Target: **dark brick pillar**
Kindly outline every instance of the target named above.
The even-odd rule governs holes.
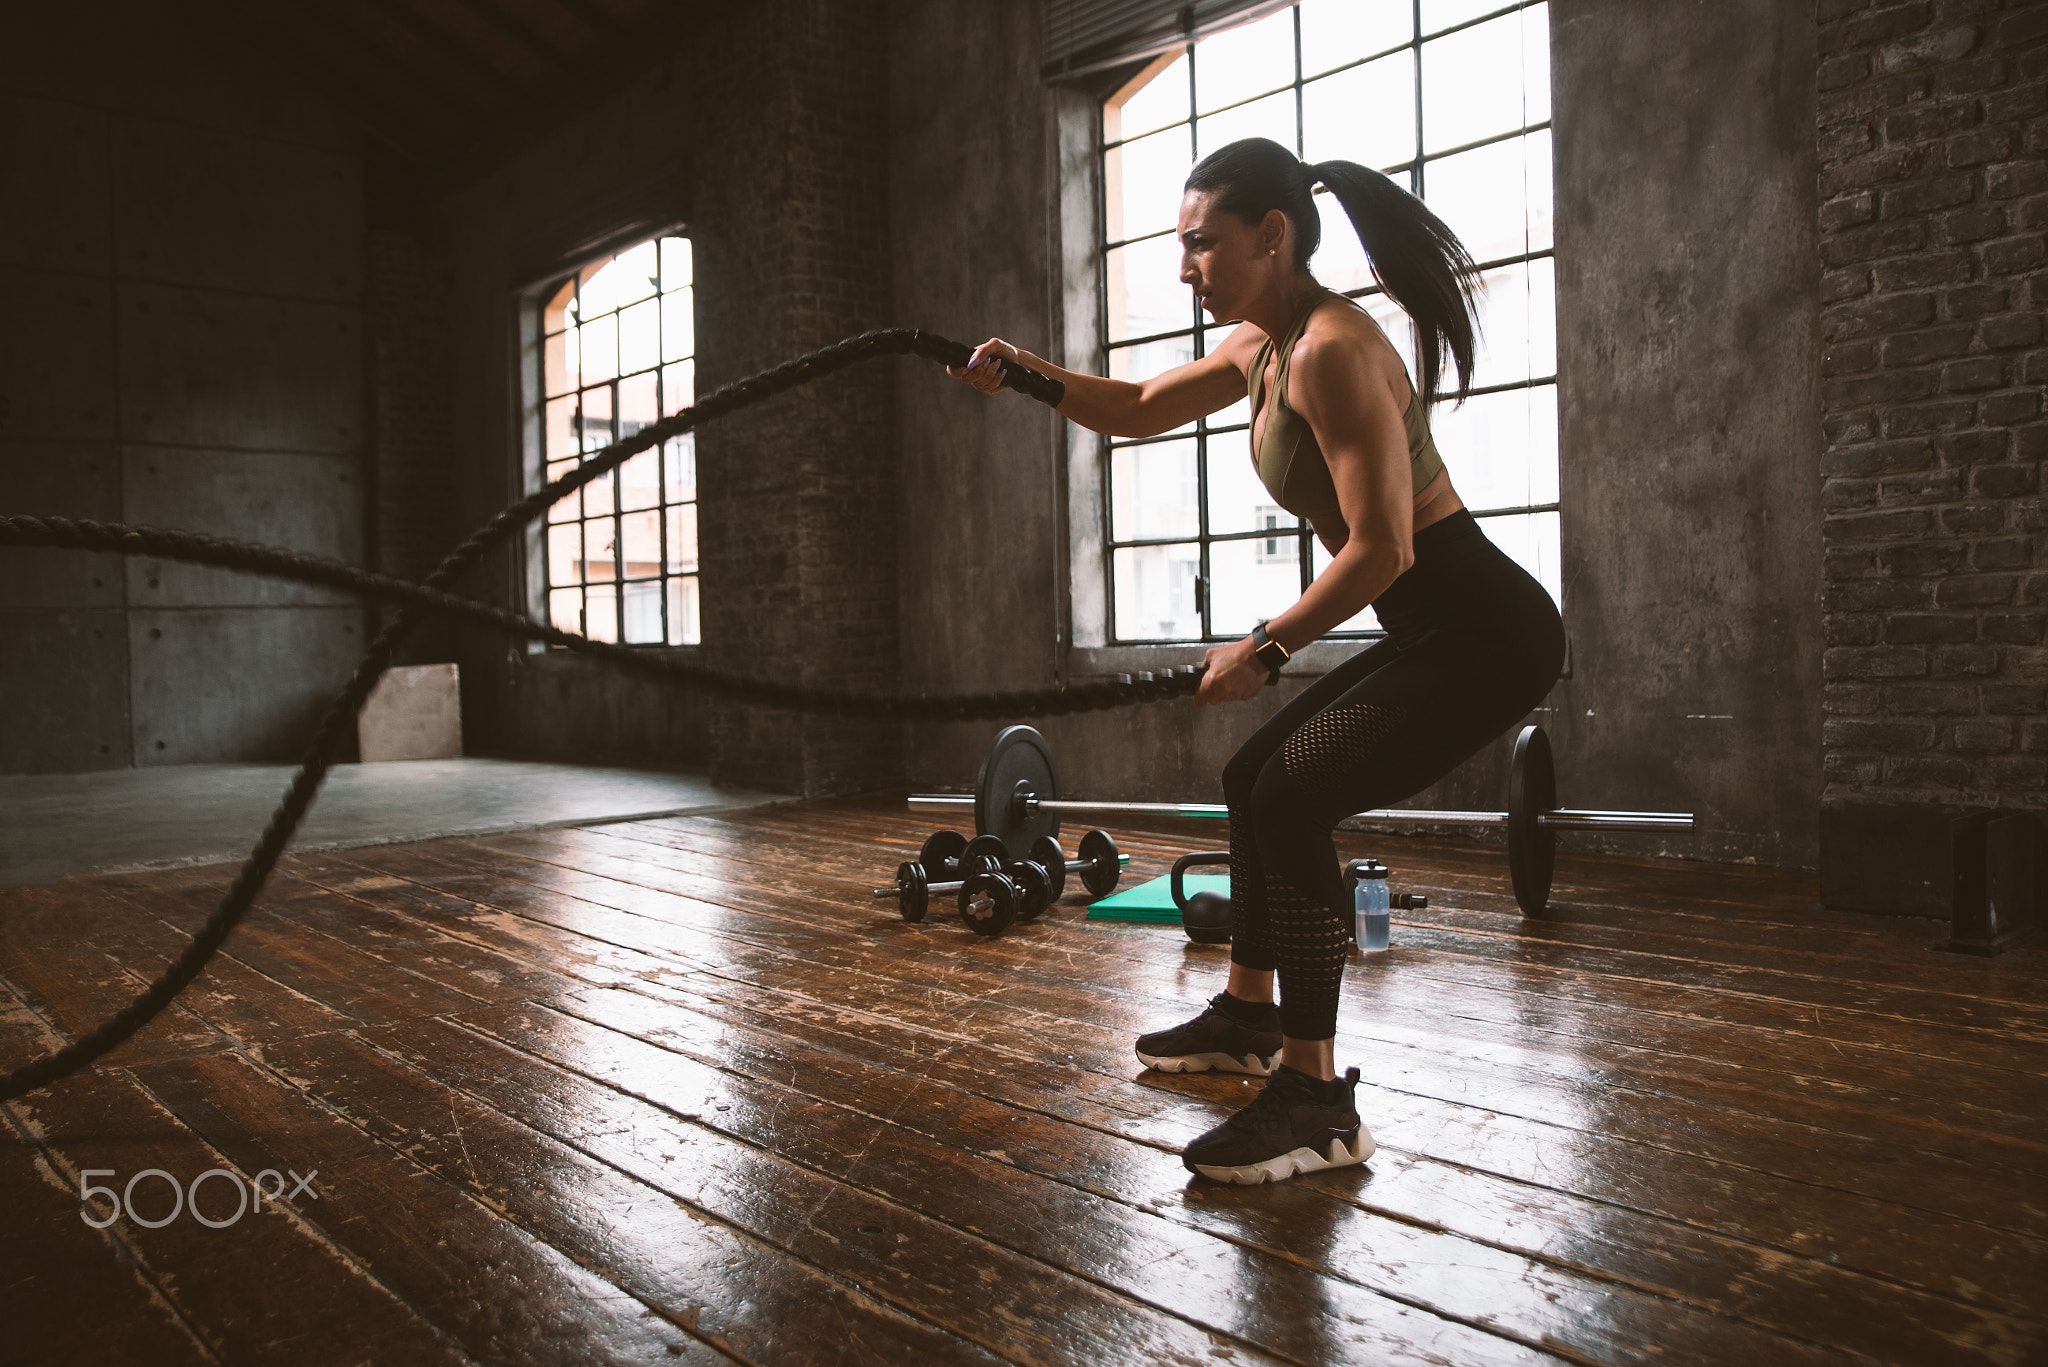
[[[2041,316],[2048,307],[2048,7],[2022,0],[1821,0],[1818,105],[1823,276],[1826,703],[1821,876],[1833,904],[1948,914],[1953,818],[1974,808],[2048,808],[2048,723],[2041,720],[2048,681],[2048,576],[2039,568],[2048,515],[2039,484],[2048,431],[2042,411],[2048,367]]]
[[[698,304],[699,392],[889,321],[884,23],[875,4],[777,0],[730,11],[697,48],[704,119],[693,220]],[[893,687],[898,679],[893,378],[886,361],[807,386],[699,433],[705,647],[712,659],[736,669],[864,688]],[[712,725],[712,771],[715,781],[816,795],[900,782],[902,733],[897,725],[851,724],[740,707],[720,707]]]

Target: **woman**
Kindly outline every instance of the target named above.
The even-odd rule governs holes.
[[[1065,382],[1061,413],[1096,432],[1128,437],[1162,434],[1250,395],[1252,461],[1278,504],[1307,520],[1334,558],[1295,603],[1242,640],[1208,649],[1198,703],[1251,700],[1285,659],[1371,604],[1388,636],[1313,683],[1268,721],[1225,767],[1235,931],[1228,985],[1198,1018],[1138,1040],[1139,1059],[1163,1072],[1222,1070],[1270,1077],[1250,1106],[1188,1145],[1183,1162],[1203,1176],[1249,1184],[1365,1160],[1375,1147],[1352,1099],[1358,1069],[1336,1077],[1332,1040],[1352,918],[1330,832],[1346,814],[1396,803],[1434,782],[1535,707],[1559,674],[1564,632],[1549,594],[1486,539],[1454,490],[1426,422],[1448,351],[1464,394],[1474,361],[1473,263],[1452,232],[1417,200],[1379,173],[1342,160],[1307,166],[1272,140],[1246,139],[1213,152],[1188,177],[1178,220],[1183,279],[1215,321],[1243,321],[1216,352],[1139,384],[1068,372],[993,338],[952,374],[987,393],[1001,386],[1001,360],[1015,360]],[[1322,183],[1346,210],[1386,291],[1416,323],[1419,394],[1393,346],[1363,309],[1319,286],[1308,270],[1321,230],[1311,191]]]

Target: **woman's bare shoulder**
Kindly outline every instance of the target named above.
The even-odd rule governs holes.
[[[1403,359],[1376,321],[1352,300],[1340,299],[1318,307],[1310,317],[1293,354],[1292,371],[1295,376],[1343,378],[1354,383],[1360,379],[1377,380],[1397,402],[1404,402],[1410,387]]]

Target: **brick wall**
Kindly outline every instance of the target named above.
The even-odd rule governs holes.
[[[1818,105],[1823,290],[1825,627],[1824,808],[1920,806],[1934,810],[2048,806],[2047,646],[2048,576],[2040,567],[2048,516],[2039,478],[2048,438],[2042,403],[2048,368],[2042,318],[2048,307],[2048,6],[2021,0],[1821,0]]]
[[[780,0],[734,10],[705,35],[695,51],[707,132],[696,155],[694,238],[697,281],[700,392],[861,331],[890,323],[884,25],[874,6],[810,0]],[[898,679],[893,377],[881,363],[813,384],[699,433],[705,651],[735,669],[862,688],[892,688]],[[901,728],[726,706],[714,712],[711,754],[714,780],[814,795],[896,782],[901,774]]]

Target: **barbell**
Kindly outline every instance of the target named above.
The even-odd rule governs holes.
[[[1569,809],[1557,807],[1555,772],[1549,741],[1539,725],[1524,726],[1514,744],[1506,812],[1381,808],[1358,813],[1352,818],[1415,825],[1506,828],[1513,891],[1523,914],[1540,918],[1546,911],[1553,878],[1556,835],[1569,831],[1638,830],[1684,831],[1695,828],[1692,813]],[[1035,728],[1019,724],[1000,731],[984,758],[973,794],[922,794],[908,797],[912,808],[973,808],[978,832],[1000,836],[1009,848],[1022,848],[1045,836],[1057,836],[1062,813],[1121,813],[1227,819],[1228,806],[1214,803],[1128,802],[1060,799],[1056,765],[1048,742]]]

